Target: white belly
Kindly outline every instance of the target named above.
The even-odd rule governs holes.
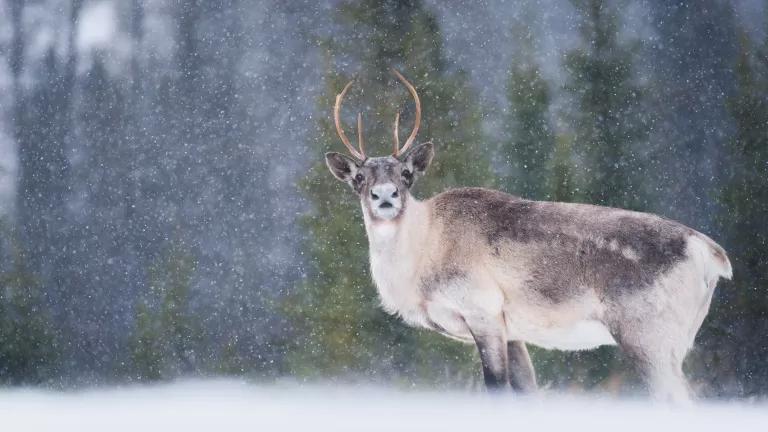
[[[565,326],[553,327],[529,325],[520,322],[510,323],[509,330],[510,340],[521,340],[546,349],[573,350],[583,350],[595,348],[602,345],[615,345],[616,343],[609,331],[601,322],[593,320],[580,320]]]

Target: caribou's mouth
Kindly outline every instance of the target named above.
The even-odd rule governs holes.
[[[392,220],[398,217],[401,211],[400,203],[396,202],[386,201],[382,201],[377,205],[371,206],[371,215],[376,219],[386,221]]]

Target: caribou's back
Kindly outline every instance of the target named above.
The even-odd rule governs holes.
[[[497,191],[480,188],[462,188],[448,191],[434,197],[431,201],[435,218],[442,226],[448,249],[455,251],[450,259],[470,266],[472,262],[494,260],[524,269],[526,289],[533,290],[554,303],[564,302],[592,289],[599,297],[613,297],[650,287],[660,276],[688,258],[688,244],[691,236],[705,240],[716,254],[720,248],[705,236],[679,223],[655,215],[613,208],[581,204],[532,201]],[[472,255],[460,257],[462,253]]]

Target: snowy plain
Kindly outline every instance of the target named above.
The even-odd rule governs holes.
[[[687,408],[657,405],[637,400],[615,400],[547,394],[529,398],[491,396],[480,393],[443,393],[405,392],[382,388],[337,386],[257,385],[231,380],[200,380],[150,386],[139,386],[70,392],[54,392],[28,389],[0,390],[0,431],[201,431],[224,430],[285,431],[444,431],[517,430],[528,428],[538,431],[585,430],[594,431],[682,431],[765,430],[768,425],[768,405],[706,402]]]

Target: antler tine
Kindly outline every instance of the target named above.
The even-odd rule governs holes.
[[[362,114],[358,113],[357,119],[358,135],[358,146],[363,160],[366,158],[364,145],[363,132]]]
[[[341,93],[337,94],[334,109],[334,121],[337,132],[342,142],[353,156],[360,160],[365,160],[364,152],[360,152],[353,147],[343,130],[341,123],[340,116],[341,103],[345,95],[354,81],[354,80],[346,84]],[[359,115],[358,120],[358,132],[362,151],[362,133],[360,128],[361,122],[361,118]]]
[[[398,78],[408,89],[414,99],[416,112],[415,115],[414,126],[412,131],[401,150],[399,147],[399,143],[396,144],[398,148],[394,155],[396,156],[406,151],[414,142],[420,126],[421,116],[421,106],[419,97],[414,87],[400,72],[393,68],[391,69]]]
[[[401,113],[397,112],[394,125],[394,150],[392,154],[397,155],[399,151],[399,122],[400,114]]]

